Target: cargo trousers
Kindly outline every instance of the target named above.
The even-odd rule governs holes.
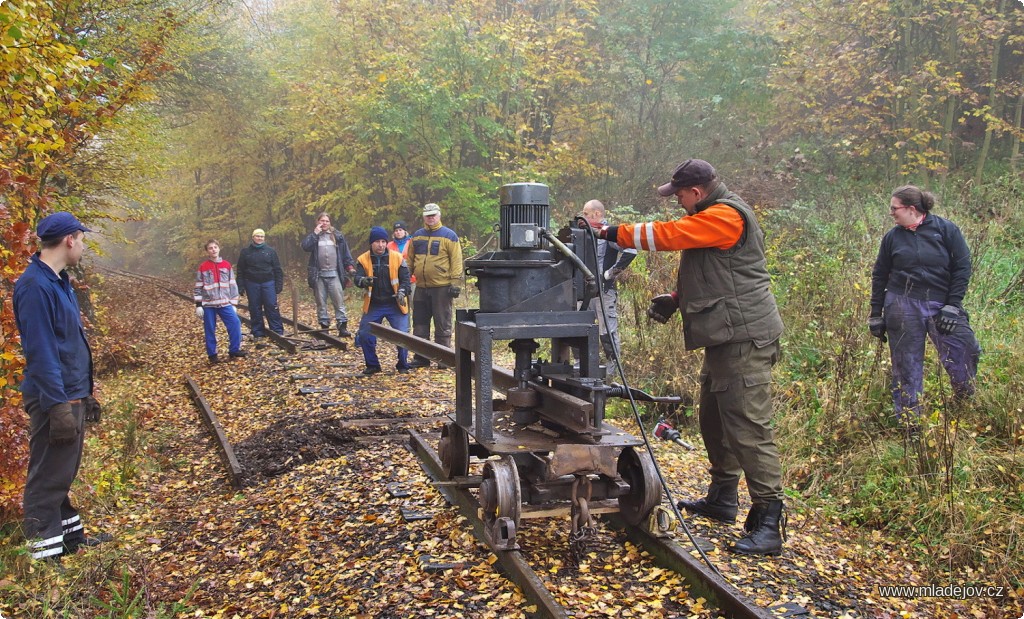
[[[937,350],[940,363],[947,372],[955,401],[965,399],[973,395],[981,350],[966,313],[962,311],[951,333],[943,334],[938,331],[935,321],[943,306],[942,302],[921,300],[888,292],[885,298],[883,313],[892,361],[892,394],[897,420],[915,423],[921,415],[919,400],[922,393],[926,339],[931,339]]]
[[[735,486],[742,472],[746,477],[749,494],[753,502],[761,504],[784,499],[781,464],[772,426],[771,368],[780,358],[781,348],[778,340],[760,348],[751,341],[724,344],[706,348],[701,375],[701,388],[699,408],[699,425],[709,460],[712,485]]]

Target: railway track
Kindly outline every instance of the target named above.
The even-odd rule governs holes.
[[[296,346],[311,346],[312,337],[330,346],[344,350],[348,347],[348,341],[332,336],[326,329],[317,329],[298,321],[296,317],[297,295],[293,286],[292,293],[293,318],[281,315],[282,323],[291,327],[291,335],[279,335],[269,330],[265,331],[269,339],[280,348],[290,353],[296,353]],[[110,274],[146,282],[162,290],[167,293],[192,303],[193,299],[192,295],[181,292],[178,284],[165,279],[148,275],[136,273],[94,262],[94,267],[103,272]],[[250,318],[244,314],[238,314],[244,325],[250,326]],[[249,310],[247,304],[239,302],[236,308],[244,310],[247,314]]]
[[[353,443],[391,446],[395,449],[409,449],[415,454],[430,483],[471,525],[479,542],[488,546],[502,572],[519,587],[529,604],[529,615],[547,617],[579,616],[578,610],[564,604],[564,590],[575,587],[573,569],[559,563],[558,575],[552,576],[551,555],[566,555],[566,540],[529,532],[522,550],[501,550],[488,541],[474,480],[447,478],[437,452],[443,426],[451,417],[437,414],[439,408],[451,407],[443,398],[431,398],[432,407],[421,406],[422,399],[392,396],[355,373],[353,362],[341,362],[329,349],[284,349],[275,358],[272,369],[278,377],[287,377],[288,391],[313,403],[324,414],[337,412],[345,418],[335,417],[331,431]],[[616,514],[619,509],[595,503],[591,512],[602,514],[598,529],[592,536],[598,558],[591,562],[614,562],[623,549],[617,544],[627,539],[655,559],[645,559],[630,566],[630,574],[641,580],[657,566],[682,575],[691,599],[703,598],[723,616],[739,618],[770,617],[768,610],[756,606],[664,532],[653,532],[651,523],[630,524]],[[230,419],[221,424],[215,410],[206,402],[198,382],[188,379],[194,400],[209,411],[214,436],[218,435],[229,477],[243,483],[260,483],[249,471],[244,471],[246,460],[233,455],[249,438]],[[108,268],[110,274],[136,278],[191,303],[191,296],[181,293],[164,280]],[[662,607],[667,616],[690,613],[672,594]],[[534,518],[567,515],[567,511],[524,509],[524,516],[532,525]],[[381,414],[382,404],[405,407],[410,414],[401,417]],[[424,561],[424,571],[449,569],[453,567]],[[270,473],[278,475],[291,464],[285,463]],[[477,472],[483,463],[473,458],[472,471]],[[403,508],[403,516],[416,515],[414,510]],[[265,432],[272,438],[274,429],[271,425]],[[499,376],[494,383],[500,386],[503,379]]]

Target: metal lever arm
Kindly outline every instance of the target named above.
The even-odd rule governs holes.
[[[635,388],[629,387],[627,393],[627,388],[617,383],[611,383],[607,392],[607,396],[627,399],[632,395],[633,400],[661,403],[681,403],[683,399],[679,396],[654,396]]]

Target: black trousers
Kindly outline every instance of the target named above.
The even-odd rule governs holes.
[[[84,407],[81,401],[72,404],[72,411],[79,429],[78,439],[70,444],[52,445],[49,439],[50,426],[49,411],[43,409],[36,398],[26,398],[24,405],[30,419],[29,467],[23,502],[24,506],[24,519],[23,530],[32,558],[39,559],[60,555],[66,545],[79,543],[85,540],[84,529],[78,513],[70,501],[69,491],[81,465],[84,436]]]

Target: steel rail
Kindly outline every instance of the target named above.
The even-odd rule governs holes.
[[[97,268],[114,274],[143,280],[177,297],[193,302],[193,297],[172,288],[170,283],[165,280],[153,276],[135,273],[100,264],[94,263]],[[300,332],[307,333],[313,337],[323,340],[332,346],[344,350],[348,349],[348,342],[314,329],[309,326],[282,316],[282,322],[291,326]],[[296,344],[288,338],[268,330],[267,335],[276,345],[293,355],[297,350]],[[251,321],[248,317],[239,315],[240,320],[251,327]],[[240,302],[237,307],[250,311],[248,305]]]
[[[555,599],[539,577],[520,552],[515,550],[499,550],[488,542],[484,532],[484,523],[479,514],[479,503],[469,490],[452,485],[437,485],[438,491],[468,519],[472,525],[477,539],[487,545],[497,558],[497,563],[502,571],[519,587],[529,602],[537,607],[537,616],[555,619],[561,619],[569,616],[567,612]],[[436,452],[417,431],[409,430],[410,446],[419,459],[423,469],[435,482],[445,480],[440,460]]]
[[[370,330],[372,334],[420,355],[453,367],[456,363],[456,355],[454,349],[415,336],[409,333],[393,329],[380,323],[370,323]],[[544,399],[574,410],[589,412],[594,406],[588,401],[548,386],[532,382],[529,386]],[[519,380],[511,371],[499,366],[492,366],[492,385],[501,392],[519,386]]]
[[[660,566],[680,574],[696,596],[703,597],[730,619],[770,619],[773,615],[743,595],[721,577],[706,570],[701,562],[694,558],[675,540],[653,535],[645,525],[630,525],[618,514],[600,510],[610,526],[624,531],[629,539],[649,552]],[[553,598],[519,551],[499,550],[489,543],[484,533],[484,524],[479,514],[479,503],[464,485],[445,478],[441,462],[436,452],[419,432],[409,430],[410,446],[419,459],[422,467],[433,480],[435,488],[470,521],[477,539],[486,544],[496,556],[503,571],[547,617],[564,617],[566,612]]]
[[[209,405],[203,396],[199,387],[191,377],[185,375],[186,384],[191,392],[193,400],[201,412],[201,418],[204,424],[213,436],[223,460],[227,468],[227,472],[232,486],[237,489],[242,488],[244,470],[236,457],[233,449],[216,414]]]

